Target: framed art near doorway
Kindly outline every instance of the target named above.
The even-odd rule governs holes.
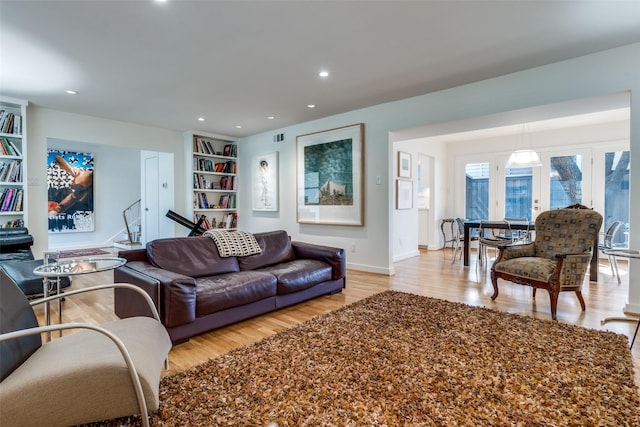
[[[399,151],[398,154],[398,177],[403,178],[411,178],[411,154]]]

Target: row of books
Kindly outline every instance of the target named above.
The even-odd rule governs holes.
[[[196,193],[194,200],[194,207],[202,209],[235,209],[236,205],[236,194],[225,194],[221,195],[218,203],[216,204],[210,203],[207,197],[206,193]]]
[[[17,183],[22,182],[22,162],[18,160],[14,160],[10,162],[0,162],[0,182],[10,182]]]
[[[202,189],[225,190],[229,190],[227,191],[235,190],[235,177],[231,176],[222,176],[219,180],[215,181],[210,180],[207,176],[199,174],[194,174],[193,187],[195,189]]]
[[[2,193],[0,197],[0,212],[17,212],[22,211],[23,203],[23,189],[11,188],[6,188]]]
[[[14,156],[21,157],[22,155],[20,151],[13,141],[3,137],[0,140],[0,155],[5,156]]]
[[[220,221],[217,221],[215,217],[212,217],[210,221],[205,214],[196,214],[194,217],[194,222],[198,222],[203,216],[204,218],[200,226],[206,230],[217,229],[230,229],[237,228],[237,213],[230,213],[225,215],[224,214]]]
[[[228,144],[224,145],[222,151],[216,151],[211,141],[203,138],[196,137],[194,140],[194,152],[203,154],[214,155],[226,156],[231,157],[237,157],[237,146],[234,144]]]
[[[22,125],[21,120],[21,116],[4,110],[0,110],[0,132],[8,134],[21,134],[22,129],[21,128]]]
[[[194,158],[194,170],[199,171],[207,172],[228,173],[236,174],[236,161],[218,162],[214,162],[209,159],[202,159]]]

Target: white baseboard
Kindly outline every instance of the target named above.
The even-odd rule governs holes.
[[[361,264],[347,263],[347,269],[367,272],[379,274],[390,275],[394,274],[393,268],[387,269],[374,266],[366,265]],[[348,281],[348,276],[347,279]]]

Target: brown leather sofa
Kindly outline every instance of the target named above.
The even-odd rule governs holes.
[[[114,271],[114,281],[134,284],[146,290],[156,304],[162,320],[173,342],[178,343],[198,334],[322,295],[341,292],[345,285],[346,271],[346,257],[344,249],[291,241],[285,230],[254,234],[263,253],[242,257],[221,257],[213,240],[207,237],[183,237],[160,239],[148,243],[145,249],[121,251],[118,255],[128,260],[126,264]],[[115,311],[120,318],[151,314],[141,297],[127,289],[115,289]]]

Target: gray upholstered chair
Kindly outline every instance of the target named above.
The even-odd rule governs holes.
[[[13,282],[4,280],[0,284],[0,426],[64,426],[82,424],[141,413],[143,425],[149,426],[148,410],[156,410],[159,405],[159,384],[162,368],[171,347],[171,342],[148,295],[142,291],[154,312],[155,318],[141,317],[122,319],[99,325],[88,323],[70,323],[39,327],[32,306],[59,298],[72,298],[75,294],[101,289],[124,287],[137,292],[140,288],[126,284],[105,285],[82,289],[29,302],[24,294]],[[80,329],[43,345],[41,333],[69,329]]]
[[[494,292],[491,297],[494,301],[498,295],[498,278],[533,287],[534,295],[537,288],[545,289],[549,292],[552,318],[556,319],[558,295],[563,291],[574,291],[584,311],[585,305],[581,292],[581,288],[590,263],[593,248],[596,244],[603,219],[599,213],[590,209],[571,209],[567,208],[542,212],[535,220],[535,240],[531,243],[508,246],[501,248],[498,257],[491,268],[491,276]]]

